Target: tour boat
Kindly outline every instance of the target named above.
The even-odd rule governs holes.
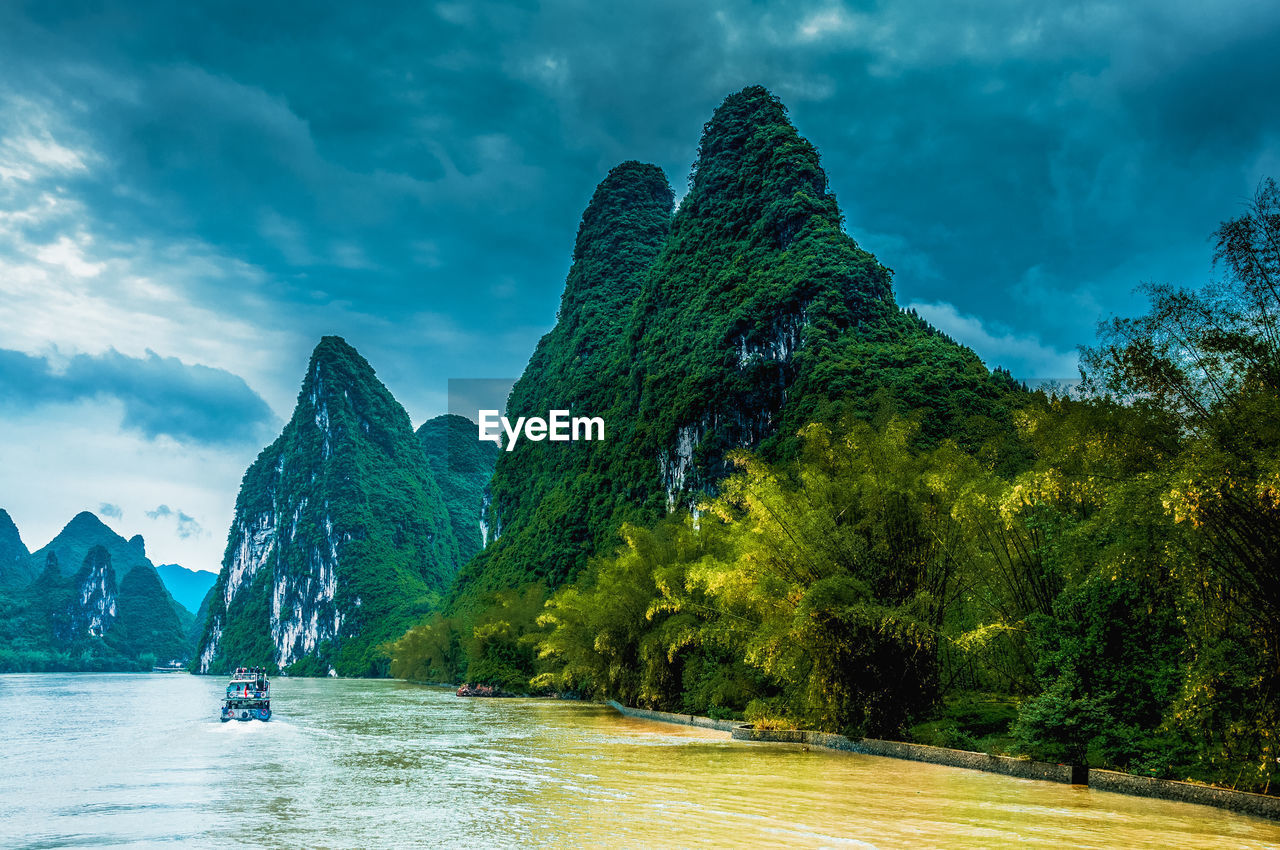
[[[236,669],[227,688],[221,712],[221,720],[225,722],[231,720],[269,720],[271,716],[269,683],[264,667],[242,667]]]

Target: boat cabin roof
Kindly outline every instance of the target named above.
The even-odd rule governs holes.
[[[231,677],[231,682],[255,682],[260,679],[265,680],[268,678],[265,672],[261,673],[241,672],[234,672]]]

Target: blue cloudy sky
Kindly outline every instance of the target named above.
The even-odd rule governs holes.
[[[798,129],[818,147],[852,235],[895,271],[897,296],[982,355],[1026,378],[1067,377],[1100,318],[1141,309],[1132,288],[1144,279],[1199,284],[1211,274],[1209,232],[1240,209],[1262,176],[1280,175],[1280,6],[1272,2],[927,2],[651,2],[621,5],[593,2],[306,4],[236,3],[0,3],[0,498],[34,550],[80,509],[93,509],[123,534],[144,533],[153,559],[216,570],[242,471],[290,413],[309,351],[323,333],[340,333],[365,354],[417,423],[445,408],[446,379],[515,376],[554,317],[579,215],[599,178],[624,158],[657,162],[682,194],[702,124],[726,93],[760,82],[784,100]]]

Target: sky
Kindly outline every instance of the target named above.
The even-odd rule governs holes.
[[[449,379],[515,378],[555,318],[580,213],[608,169],[627,158],[659,164],[681,197],[703,124],[726,94],[759,83],[783,99],[798,130],[817,147],[851,235],[895,272],[896,296],[984,358],[1026,380],[1070,378],[1100,319],[1142,311],[1135,287],[1146,280],[1196,286],[1210,280],[1213,228],[1239,213],[1263,177],[1280,175],[1280,5],[1273,2],[883,2],[553,2],[403,4],[145,3],[0,3],[0,500],[34,551],[79,511],[92,510],[123,535],[144,534],[152,560],[217,571],[242,473],[290,415],[310,352],[322,334],[341,334],[368,359],[417,424],[446,410]]]

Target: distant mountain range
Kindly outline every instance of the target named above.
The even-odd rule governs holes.
[[[221,574],[190,570],[177,564],[152,565],[140,534],[126,540],[89,511],[77,514],[50,543],[31,553],[8,513],[0,509],[0,671],[143,670],[158,662],[197,660],[202,672],[253,662],[288,669],[296,675],[335,672],[360,675],[379,672],[380,647],[438,604],[460,565],[483,547],[481,516],[484,495],[499,449],[495,444],[476,442],[476,424],[460,416],[437,416],[414,432],[404,411],[356,351],[337,337],[326,337],[313,355],[293,421],[244,477],[231,544]]]
[[[98,641],[132,662],[169,652],[174,628],[195,641],[193,667],[205,673],[256,663],[302,675],[379,675],[387,672],[387,645],[430,612],[478,610],[497,592],[535,582],[552,589],[574,579],[590,557],[612,550],[622,522],[649,523],[672,511],[691,510],[732,470],[732,451],[748,448],[773,461],[795,457],[798,430],[807,423],[911,415],[924,445],[950,438],[966,449],[1012,429],[1010,408],[1020,389],[1006,372],[989,372],[975,355],[895,303],[889,271],[849,236],[815,148],[795,131],[780,101],[760,86],[729,95],[704,127],[689,190],[677,209],[666,176],[653,164],[622,162],[601,182],[582,216],[556,325],[539,343],[506,405],[516,416],[541,416],[556,408],[607,420],[607,440],[580,443],[522,442],[509,453],[477,440],[475,423],[457,416],[437,417],[414,431],[406,412],[359,353],[338,336],[324,336],[311,355],[291,420],[244,474],[217,580],[170,564],[154,569],[139,536],[125,541],[89,513],[78,514],[48,546],[29,554],[8,515],[0,512],[0,598],[62,662]],[[127,619],[137,593],[167,624],[148,638]],[[16,633],[10,616],[8,646],[45,651]]]
[[[77,514],[49,544],[30,554],[7,512],[0,509],[0,671],[105,670],[147,669],[159,662],[187,661],[190,657],[193,614],[173,597],[145,553],[145,543],[139,534],[126,541],[89,512]]]

